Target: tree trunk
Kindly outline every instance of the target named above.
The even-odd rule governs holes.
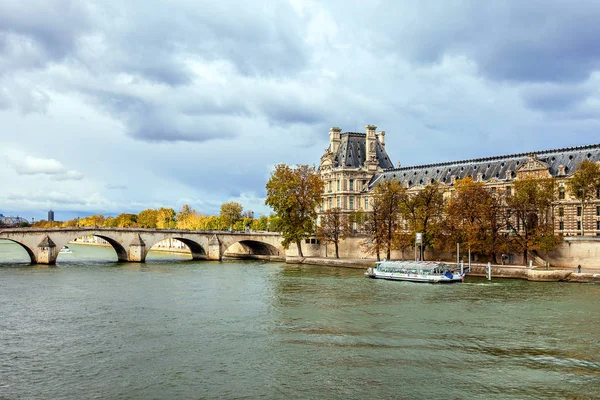
[[[301,241],[299,240],[296,241],[298,251],[298,255],[301,257],[304,257],[302,251],[301,245]]]
[[[523,249],[523,255],[525,266],[529,265],[528,264],[528,252],[526,248],[524,251]]]
[[[335,243],[335,254],[336,258],[338,258],[339,259],[338,244],[337,240]]]
[[[376,258],[378,262],[381,261],[380,257],[380,253],[378,249],[376,253]]]
[[[390,260],[391,258],[391,250],[389,245],[388,245],[386,253],[387,260]]]

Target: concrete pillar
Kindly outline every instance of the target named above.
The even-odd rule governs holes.
[[[128,253],[128,262],[145,262],[146,248],[145,244],[141,238],[139,233],[134,239],[129,246]]]
[[[50,239],[48,235],[38,244],[38,249],[36,258],[36,262],[42,264],[55,265],[58,254],[58,251],[54,242]]]
[[[209,240],[208,245],[207,258],[210,260],[222,260],[221,244],[217,236],[213,235],[211,239]]]

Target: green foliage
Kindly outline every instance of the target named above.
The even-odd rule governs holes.
[[[280,226],[283,238],[282,244],[287,248],[293,241],[297,244],[299,256],[302,256],[301,241],[313,233],[317,213],[324,185],[319,175],[313,168],[306,165],[298,165],[295,169],[285,164],[278,164],[266,185],[267,197],[265,203],[273,209],[280,221]]]
[[[242,217],[242,213],[243,207],[240,203],[234,202],[229,202],[221,205],[220,211],[220,215],[221,221],[225,228],[234,228],[234,226]]]

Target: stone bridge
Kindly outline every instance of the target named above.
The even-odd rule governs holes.
[[[285,250],[281,244],[282,237],[279,233],[269,232],[239,232],[174,230],[133,228],[97,228],[80,227],[76,228],[52,228],[48,229],[26,228],[0,229],[0,239],[6,239],[17,243],[27,251],[32,263],[47,264],[55,264],[60,249],[76,238],[88,236],[96,236],[108,242],[115,250],[119,261],[126,262],[144,262],[149,250],[160,241],[167,239],[175,239],[181,241],[189,248],[193,259],[221,260],[225,252],[232,246],[237,244],[236,248],[243,250],[244,255],[268,258],[285,258]]]

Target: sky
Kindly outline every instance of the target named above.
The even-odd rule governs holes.
[[[98,0],[1,0],[0,9],[0,214],[43,219],[52,208],[58,221],[94,214],[138,213],[147,208],[191,206],[201,213],[218,214],[221,203],[236,201],[257,215],[271,212],[264,204],[266,183],[276,163],[317,165],[329,142],[328,131],[333,126],[362,133],[368,123],[386,131],[386,149],[393,162],[406,166],[600,143],[600,2],[593,0],[417,1],[205,0]]]

